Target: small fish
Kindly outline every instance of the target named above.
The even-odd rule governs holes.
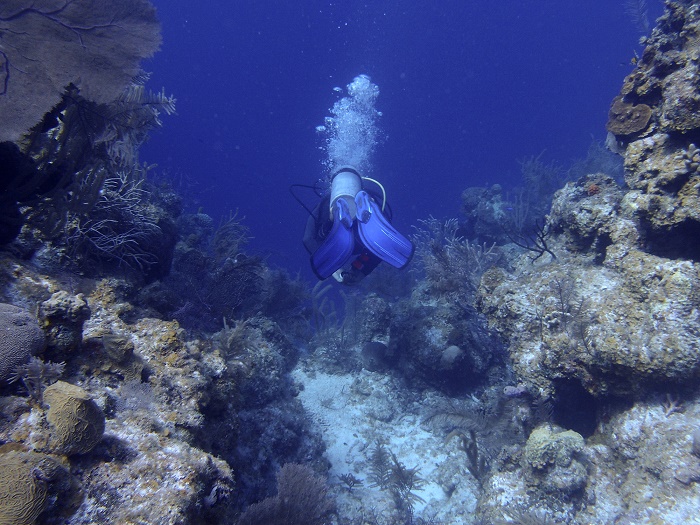
[[[637,66],[639,62],[639,57],[636,50],[633,51],[634,55],[630,61],[632,65]]]

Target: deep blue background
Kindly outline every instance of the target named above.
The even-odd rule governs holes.
[[[386,138],[374,156],[375,176],[386,184],[398,228],[408,234],[419,217],[458,217],[461,191],[467,186],[518,183],[520,159],[546,150],[542,158],[567,164],[585,154],[592,140],[604,140],[608,107],[631,68],[630,60],[639,47],[640,32],[626,13],[624,0],[501,0],[492,3],[467,0],[347,0],[334,2],[310,0],[209,0],[153,0],[163,25],[163,49],[144,67],[153,73],[149,87],[176,95],[178,116],[165,118],[165,125],[142,150],[142,158],[173,176],[195,182],[190,191],[190,202],[216,218],[238,209],[254,238],[249,248],[305,276],[308,257],[300,241],[307,213],[287,193],[290,183],[312,183],[323,175],[321,141],[315,130],[338,97],[333,88],[346,86],[357,74],[368,74],[381,90],[377,107],[383,114],[379,124]],[[651,22],[662,13],[661,3],[650,1]]]

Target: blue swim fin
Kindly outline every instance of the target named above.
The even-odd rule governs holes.
[[[340,268],[346,264],[352,255],[354,244],[354,236],[352,228],[352,221],[348,205],[343,199],[338,199],[333,208],[333,225],[330,232],[325,240],[311,256],[311,267],[318,278],[322,280],[327,278]]]
[[[363,244],[372,253],[389,264],[397,268],[403,268],[410,260],[414,251],[414,245],[393,227],[384,216],[379,208],[371,199],[366,191],[361,191],[356,194],[355,200],[357,207],[357,219],[358,231]]]

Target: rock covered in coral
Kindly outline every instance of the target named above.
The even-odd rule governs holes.
[[[586,455],[591,469],[588,490],[595,494],[597,504],[584,510],[578,523],[594,522],[599,523],[695,523],[697,519],[697,502],[700,498],[700,459],[692,455],[691,445],[692,435],[700,415],[698,400],[684,404],[671,396],[639,403],[614,415],[602,429],[596,440],[600,443],[591,448]],[[619,470],[624,470],[625,476],[619,477]]]
[[[32,355],[40,353],[46,343],[44,334],[35,317],[31,313],[24,309],[10,304],[0,303],[0,382],[6,381],[19,365],[26,363]]]
[[[83,388],[59,380],[45,389],[44,394],[44,400],[49,406],[46,417],[51,427],[51,434],[49,445],[53,452],[69,455],[74,454],[84,454],[90,452],[102,438],[105,426],[105,417],[102,411]]]
[[[695,2],[669,1],[665,12],[651,36],[645,40],[646,47],[636,69],[625,79],[620,95],[613,104],[608,128],[621,142],[625,163],[625,181],[631,189],[621,204],[629,215],[637,218],[641,225],[641,233],[652,252],[663,256],[700,259],[700,248],[678,239],[700,235],[700,153],[693,140],[694,134],[700,127],[700,94],[697,79],[700,74],[700,8]],[[621,104],[636,107],[648,107],[651,111],[648,125],[622,129],[615,108]]]
[[[40,305],[40,315],[48,337],[48,344],[52,349],[60,352],[74,349],[81,343],[83,323],[90,317],[90,309],[87,302],[82,294],[72,295],[65,291],[58,291]]]
[[[94,401],[86,401],[86,392],[72,385],[58,383],[47,388],[45,396],[46,409],[19,397],[1,398],[0,440],[18,448],[65,453],[76,480],[86,495],[85,501],[65,522],[75,524],[100,523],[187,523],[222,520],[232,507],[229,495],[234,488],[233,474],[226,462],[201,449],[204,445],[195,443],[194,434],[204,434],[202,409],[209,400],[208,390],[217,366],[216,358],[205,359],[198,341],[185,341],[177,323],[151,319],[141,319],[133,325],[122,320],[133,308],[122,297],[130,288],[114,278],[96,283],[89,298],[92,314],[83,327],[85,343],[78,352],[67,354],[66,378],[73,383],[80,383]],[[48,297],[52,294],[40,289],[43,285],[52,292],[59,288],[51,277],[37,275],[32,268],[24,267],[14,275],[13,288],[21,293],[28,291],[35,297]],[[231,410],[225,402],[222,410]],[[51,492],[46,500],[54,500]]]
[[[422,297],[416,292],[412,298],[394,311],[389,349],[399,358],[399,366],[412,381],[421,381],[449,392],[461,392],[482,381],[490,368],[498,363],[500,354],[500,343],[493,338],[484,321],[472,308],[466,305],[454,304],[446,298],[435,299]]]
[[[566,266],[555,266],[524,273],[515,279],[495,270],[485,279],[481,304],[493,324],[511,339],[510,351],[515,369],[534,392],[552,395],[557,380],[576,380],[593,395],[615,394],[620,395],[640,394],[646,386],[669,380],[688,382],[697,376],[700,366],[697,359],[696,314],[693,305],[700,289],[698,271],[692,263],[667,261],[636,251],[627,256],[622,272],[595,266],[577,269],[577,279],[568,278]]]
[[[625,79],[620,96],[613,101],[607,128],[617,136],[630,135],[644,131],[650,125],[647,132],[684,133],[700,128],[698,113],[700,102],[697,81],[700,71],[698,63],[700,56],[700,10],[696,3],[684,1],[668,1],[665,14],[659,20],[650,37],[644,40],[646,45],[636,69]]]
[[[107,457],[110,461],[81,461],[82,481],[86,494],[86,500],[70,522],[76,525],[95,523],[157,523],[167,525],[191,523],[217,523],[220,517],[214,518],[227,503],[234,486],[233,474],[226,462],[194,446],[159,431],[144,414],[124,412],[117,418],[107,421],[105,442],[100,447],[100,457]]]
[[[360,339],[364,342],[376,342],[388,345],[390,337],[391,313],[391,305],[387,300],[373,293],[366,295],[362,303],[362,309],[360,321],[361,328]]]
[[[700,458],[700,427],[695,429],[692,435],[692,441],[691,450],[694,455]]]
[[[234,469],[249,501],[254,501],[263,498],[274,483],[274,476],[280,462],[308,462],[310,458],[321,458],[323,448],[319,437],[311,432],[302,406],[297,398],[298,388],[289,378],[288,373],[296,362],[299,352],[276,323],[263,317],[255,317],[227,325],[213,337],[212,352],[203,355],[212,381],[203,411],[206,416],[208,425],[200,435],[201,441],[208,450],[227,461]],[[318,461],[322,468],[324,461]]]
[[[581,387],[598,399],[585,405],[594,420],[587,432],[594,435],[586,447],[578,436],[561,463],[555,444],[565,433],[541,426],[534,430],[522,452],[521,469],[498,465],[486,484],[480,512],[486,517],[499,519],[498,506],[531,507],[562,494],[575,495],[580,506],[547,504],[549,515],[567,523],[683,523],[696,521],[700,464],[693,452],[698,400],[685,402],[668,393],[662,402],[648,392],[696,386],[700,371],[697,336],[700,331],[700,251],[697,240],[700,230],[700,152],[692,136],[700,126],[697,116],[700,6],[692,2],[667,2],[668,10],[650,39],[638,69],[628,78],[613,106],[608,126],[623,146],[626,188],[621,187],[606,173],[593,173],[569,183],[555,195],[547,222],[551,236],[546,240],[558,258],[532,263],[524,256],[512,264],[512,272],[494,268],[483,275],[477,302],[493,327],[507,338],[515,372],[533,396],[555,401],[555,421],[578,422],[565,416],[578,408],[566,392]],[[601,419],[596,403],[607,403],[610,395],[628,398],[629,408],[612,410],[610,417]],[[546,492],[539,499],[530,494],[533,484]]]
[[[176,321],[166,321],[150,318],[141,319],[131,326],[119,317],[133,307],[121,298],[117,282],[106,280],[99,283],[89,298],[92,308],[92,315],[84,327],[84,339],[94,345],[106,334],[121,334],[124,355],[119,349],[103,349],[97,356],[79,357],[84,369],[98,376],[105,374],[104,380],[113,380],[124,376],[130,381],[142,381],[145,374],[157,397],[163,397],[166,407],[156,416],[160,424],[169,426],[180,438],[189,439],[191,433],[201,426],[202,416],[199,410],[204,399],[209,378],[202,372],[196,359],[200,351],[196,344],[188,345],[183,338],[183,331]],[[115,357],[125,356],[123,361],[114,363],[109,356],[110,352]],[[107,347],[115,341],[107,341]]]
[[[687,245],[680,239],[700,235],[700,174],[698,170],[700,155],[695,144],[682,137],[675,137],[665,134],[656,134],[631,143],[625,151],[626,182],[632,190],[625,197],[622,204],[627,213],[640,221],[649,249],[658,254],[673,257],[700,259],[700,249],[695,245]]]
[[[610,177],[598,174],[567,185],[556,194],[549,219],[553,234],[552,243],[558,255],[557,261],[535,266],[523,257],[511,275],[498,268],[487,272],[481,282],[479,305],[489,318],[491,324],[511,341],[510,352],[516,370],[536,392],[552,395],[555,381],[574,379],[593,395],[617,394],[621,395],[640,394],[646,387],[666,381],[690,382],[700,374],[696,333],[700,326],[696,305],[700,299],[700,267],[696,261],[664,257],[646,252],[645,223],[626,203],[635,191],[624,192]]]
[[[254,317],[237,323],[232,327],[226,326],[214,336],[214,347],[223,358],[227,369],[224,377],[230,380],[235,378],[236,388],[246,399],[246,404],[251,407],[260,407],[286,396],[290,387],[284,377],[296,361],[299,352],[297,348],[290,342],[277,324],[265,317]]]
[[[558,494],[576,495],[579,505],[547,503],[548,515],[566,523],[696,523],[700,493],[700,461],[694,452],[698,413],[697,396],[683,399],[671,393],[655,395],[649,392],[695,391],[700,374],[697,335],[700,331],[700,247],[700,150],[694,141],[699,128],[697,74],[700,51],[700,6],[695,2],[668,2],[667,11],[652,35],[638,68],[628,77],[611,111],[608,129],[616,134],[624,159],[626,189],[604,173],[592,173],[566,185],[555,195],[548,221],[550,246],[558,258],[532,263],[523,256],[512,264],[512,272],[494,268],[483,275],[478,302],[489,321],[508,341],[514,369],[532,396],[553,399],[557,422],[578,408],[566,390],[581,387],[594,396],[582,410],[594,415],[587,447],[576,437],[561,463],[556,442],[567,433],[541,426],[534,430],[522,451],[521,470],[510,465],[498,465],[486,484],[480,510],[485,517],[499,519],[498,506],[530,508],[550,499],[562,501]],[[627,398],[627,408],[611,407],[609,395]],[[546,493],[535,498],[530,492],[534,484]],[[598,403],[604,404],[608,417],[601,417]]]
[[[636,223],[630,218],[623,217],[620,212],[625,193],[613,178],[603,173],[588,174],[575,182],[569,183],[555,194],[552,204],[548,224],[552,232],[565,236],[562,240],[568,249],[575,252],[592,253],[598,263],[611,256],[607,249],[612,244],[618,247],[632,247],[639,241],[639,234]]]
[[[554,426],[544,425],[536,428],[516,458],[520,458],[516,465],[502,461],[503,453],[484,485],[484,491],[479,507],[480,516],[501,523],[503,515],[539,516],[547,515],[553,522],[586,525],[593,523],[623,523],[628,525],[646,523],[695,523],[697,519],[697,502],[700,497],[700,458],[692,454],[692,435],[698,420],[700,406],[696,399],[684,404],[672,396],[637,403],[612,415],[586,444],[580,435]],[[573,493],[566,490],[577,487]]]
[[[118,378],[123,378],[125,382],[141,382],[144,366],[144,360],[135,353],[135,345],[129,333],[104,333],[96,332],[89,335],[83,342],[85,351],[90,354],[90,367],[102,373]]]
[[[200,342],[184,340],[184,332],[175,321],[143,318],[130,326],[117,315],[131,309],[120,296],[118,283],[103,280],[89,298],[94,311],[84,330],[85,338],[97,344],[106,333],[115,334],[116,340],[108,340],[106,345],[117,344],[117,348],[104,350],[104,357],[112,356],[116,368],[106,368],[106,363],[99,359],[93,363],[86,360],[83,366],[97,375],[89,383],[102,391],[103,402],[111,408],[107,419],[104,441],[96,450],[114,459],[91,466],[89,478],[85,479],[89,495],[76,523],[141,521],[173,524],[190,522],[226,511],[234,484],[231,468],[225,462],[197,447],[195,436],[208,436],[203,413],[209,403],[218,401],[209,391],[217,376],[222,374],[225,367],[216,356],[203,355]],[[144,369],[143,376],[134,377],[115,389],[105,388],[101,381],[112,383],[119,377],[119,369],[136,356]],[[223,406],[215,408],[226,412],[232,399],[226,399]],[[118,367],[116,359],[125,358]]]

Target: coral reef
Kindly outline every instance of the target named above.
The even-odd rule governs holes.
[[[460,227],[460,233],[470,239],[476,238],[492,242],[502,234],[501,230],[506,218],[508,205],[504,200],[503,191],[501,185],[494,185],[489,188],[479,187],[471,187],[464,190],[461,195],[461,210],[464,220]]]
[[[318,436],[310,430],[302,406],[296,398],[298,391],[288,374],[296,363],[299,352],[276,323],[266,318],[258,316],[225,327],[212,338],[212,353],[208,359],[211,367],[217,359],[218,364],[203,412],[206,419],[198,438],[203,447],[227,461],[238,474],[242,499],[250,504],[269,496],[274,486],[275,475],[280,463],[311,463],[321,473],[326,465],[320,458],[323,447]]]
[[[406,301],[394,310],[390,334],[389,351],[398,357],[398,366],[406,377],[413,382],[426,383],[449,392],[458,393],[470,390],[487,378],[489,369],[499,367],[501,355],[499,343],[489,331],[484,320],[467,304],[456,303],[446,298],[439,299],[414,297],[412,301]]]
[[[484,277],[480,305],[491,321],[511,342],[510,352],[516,370],[535,391],[552,395],[555,380],[576,380],[593,395],[642,393],[647,387],[667,381],[686,382],[696,378],[698,371],[693,325],[697,322],[692,304],[699,283],[696,269],[690,263],[669,261],[633,251],[625,259],[625,266],[619,271],[605,267],[585,266],[577,270],[576,281],[566,275],[572,265],[553,265],[535,271],[525,268],[517,280],[496,269]],[[658,298],[659,303],[649,304],[648,297]]]
[[[311,431],[289,373],[301,350],[290,340],[310,334],[302,302],[307,293],[301,283],[244,251],[249,231],[235,213],[216,228],[205,214],[181,216],[181,199],[167,186],[152,184],[150,167],[139,162],[138,151],[149,131],[161,125],[160,115],[174,113],[174,98],[145,90],[147,76],[138,70],[139,58],[150,55],[161,41],[153,6],[145,0],[88,3],[81,0],[36,6],[13,0],[0,8],[0,110],[4,133],[0,144],[1,200],[0,241],[3,245],[0,299],[38,312],[39,323],[28,313],[7,304],[2,320],[2,391],[8,396],[0,398],[0,451],[3,455],[0,475],[17,476],[16,483],[2,483],[0,509],[2,523],[34,523],[42,512],[50,511],[66,523],[231,523],[250,504],[271,495],[279,464],[303,462],[322,474],[326,469],[319,436]],[[50,48],[37,59],[35,31],[43,31]],[[66,476],[48,469],[55,463]],[[13,492],[26,490],[26,502]],[[101,67],[85,63],[98,59]]]
[[[236,212],[218,223],[205,213],[181,214],[181,201],[169,188],[152,186],[138,160],[138,148],[163,112],[173,111],[173,98],[145,93],[143,76],[103,102],[89,97],[95,79],[60,90],[61,104],[17,144],[0,144],[0,166],[11,167],[1,189],[4,223],[0,289],[0,304],[0,382],[0,522],[15,525],[60,520],[64,523],[314,523],[392,525],[412,523],[695,523],[700,491],[700,369],[697,336],[700,331],[700,207],[700,123],[697,119],[700,8],[693,2],[670,2],[637,67],[612,104],[608,128],[624,161],[624,186],[620,166],[596,145],[568,170],[540,155],[521,159],[522,183],[518,188],[468,188],[463,195],[463,221],[424,219],[414,235],[417,259],[410,275],[379,269],[354,293],[337,293],[325,282],[311,290],[245,251],[250,232]],[[12,15],[16,0],[0,9],[0,32],[43,18],[38,6],[33,19]],[[17,89],[20,72],[4,69],[6,89]],[[59,9],[56,19],[87,4],[76,0]],[[15,52],[0,47],[4,64],[18,64]],[[1,46],[26,38],[10,31]],[[136,16],[148,5],[134,1]],[[85,37],[90,51],[101,45]]]
[[[650,108],[649,125],[628,133],[622,132],[609,122],[608,129],[614,134],[625,160],[625,181],[633,191],[626,194],[622,205],[641,222],[641,231],[652,253],[673,258],[700,259],[697,248],[679,243],[678,239],[697,235],[700,230],[700,212],[698,208],[700,180],[695,159],[697,132],[700,128],[697,111],[700,101],[697,85],[699,47],[697,36],[700,24],[700,14],[696,5],[685,2],[667,2],[667,9],[649,38],[645,39],[646,46],[636,68],[625,80],[619,96],[612,107],[622,102]],[[611,122],[615,121],[614,111],[611,111]]]
[[[90,317],[83,325],[83,337],[86,343],[63,354],[67,362],[64,378],[72,384],[60,382],[45,388],[44,399],[48,409],[23,403],[16,397],[3,398],[0,441],[13,446],[21,444],[36,451],[49,451],[70,455],[71,468],[77,471],[75,483],[85,494],[84,505],[70,510],[70,523],[146,521],[164,523],[196,522],[194,515],[207,519],[230,512],[229,496],[234,486],[231,469],[226,463],[190,443],[203,426],[201,408],[205,406],[211,374],[198,363],[201,352],[197,343],[186,343],[177,324],[144,318],[132,326],[119,318],[134,308],[118,295],[127,288],[117,280],[100,283],[82,297],[90,306]],[[34,285],[26,287],[15,281],[12,288],[27,301],[52,295]],[[25,270],[18,280],[26,279],[56,290],[58,283]],[[61,509],[70,506],[70,496],[60,494],[56,503]],[[133,393],[129,395],[127,378],[147,387],[148,391],[131,387]]]
[[[547,162],[542,160],[544,152],[537,156],[531,156],[520,160],[521,172],[521,184],[506,193],[498,183],[489,188],[471,187],[462,192],[462,209],[463,219],[459,227],[459,234],[473,242],[505,244],[510,239],[532,234],[549,209],[553,194],[566,179],[562,166],[553,161]],[[586,160],[590,163],[596,162],[593,157],[596,153],[592,148]]]
[[[533,262],[524,255],[511,259],[509,268],[492,268],[483,274],[477,299],[479,309],[506,340],[516,378],[533,400],[550,400],[553,408],[549,422],[533,429],[525,446],[503,454],[494,462],[479,504],[479,515],[497,522],[504,519],[503,505],[529,507],[562,523],[609,523],[696,522],[692,510],[698,498],[698,462],[692,451],[698,408],[697,380],[700,375],[697,336],[700,325],[700,266],[696,238],[699,230],[698,192],[695,101],[698,87],[689,79],[697,66],[699,18],[698,5],[688,2],[667,2],[667,11],[646,42],[647,47],[635,71],[625,81],[620,95],[613,103],[608,128],[615,136],[614,146],[623,155],[626,186],[620,185],[614,173],[591,172],[567,184],[555,194],[546,222],[551,252]]]
[[[409,379],[434,385],[447,391],[465,392],[485,377],[489,368],[499,366],[499,344],[491,335],[483,318],[473,308],[475,292],[482,274],[499,259],[499,253],[494,248],[472,242],[458,235],[457,220],[450,220],[443,224],[435,219],[423,221],[425,227],[417,232],[413,239],[416,245],[417,267],[424,273],[425,279],[416,285],[410,297],[400,301],[390,310],[391,320],[383,324],[390,330],[383,338],[365,339],[361,342],[379,341],[387,345],[389,354],[397,356],[398,366]],[[383,310],[378,299],[374,298],[365,301],[366,317],[371,317],[374,312]]]
[[[643,40],[646,46],[635,70],[625,79],[621,92],[622,99],[628,103],[644,103],[651,108],[653,125],[649,132],[674,133],[686,133],[700,127],[700,122],[697,117],[698,95],[695,79],[698,73],[697,54],[697,28],[698,16],[697,7],[690,2],[678,2],[668,1],[664,15],[657,21],[657,25],[650,37]],[[614,105],[621,100],[617,98]]]
[[[513,275],[495,268],[482,279],[479,303],[493,325],[510,340],[515,369],[530,385],[533,391],[552,395],[555,382],[574,379],[593,395],[641,395],[645,389],[668,382],[689,383],[698,377],[696,333],[699,319],[696,310],[700,287],[697,245],[686,240],[700,231],[696,148],[685,135],[689,130],[687,119],[674,125],[666,104],[691,104],[671,98],[676,89],[690,89],[680,77],[659,66],[662,62],[675,64],[679,70],[695,67],[690,58],[700,51],[695,40],[677,34],[680,23],[686,36],[700,26],[697,7],[672,2],[648,41],[643,60],[626,81],[621,96],[642,99],[653,109],[651,129],[629,140],[624,151],[625,179],[630,189],[623,189],[609,176],[594,173],[566,185],[554,198],[547,225],[555,238],[555,253],[567,260],[544,264],[535,269],[522,262]],[[643,87],[658,82],[655,98]]]
[[[151,314],[167,318],[175,318],[185,328],[215,332],[220,328],[222,319],[238,319],[260,314],[287,320],[285,328],[292,334],[300,329],[299,325],[307,325],[301,314],[301,304],[307,293],[299,280],[290,278],[284,270],[268,268],[260,257],[246,254],[244,248],[248,241],[248,231],[241,218],[234,214],[217,227],[212,218],[203,213],[181,215],[178,220],[179,240],[174,249],[172,264],[169,274],[143,288],[139,293],[138,302],[151,308]]]

